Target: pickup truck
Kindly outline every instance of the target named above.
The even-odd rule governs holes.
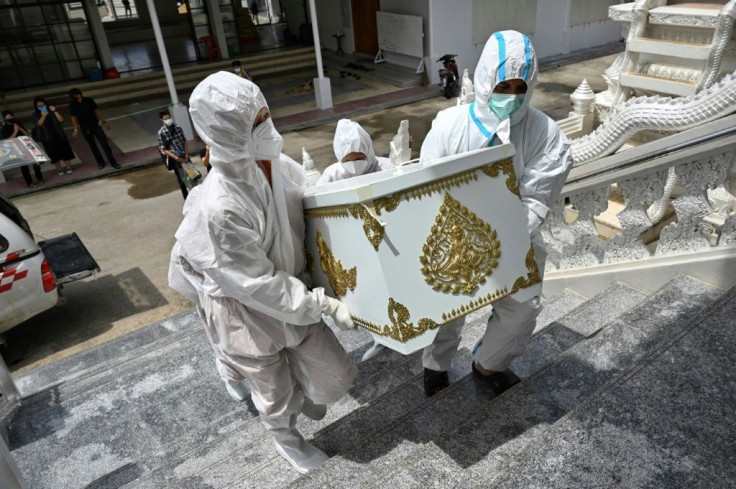
[[[5,332],[32,317],[64,301],[61,291],[64,285],[89,276],[100,271],[99,266],[76,234],[74,233],[36,243],[28,223],[14,204],[0,194],[0,334]]]

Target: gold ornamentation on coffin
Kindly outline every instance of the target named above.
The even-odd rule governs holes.
[[[404,343],[422,334],[428,330],[438,328],[441,324],[435,322],[429,319],[423,318],[418,321],[416,325],[410,322],[410,313],[406,307],[392,298],[389,298],[388,315],[391,324],[381,326],[367,321],[360,318],[353,317],[354,321],[361,326],[373,332],[383,336],[387,336],[397,341]]]
[[[466,207],[446,193],[428,237],[422,248],[420,259],[422,266],[421,270],[426,282],[436,291],[457,294],[473,294],[498,265],[498,260],[501,256],[500,243],[495,230]]]
[[[390,212],[395,210],[402,200],[418,199],[464,185],[478,179],[478,169],[490,177],[495,177],[502,173],[507,175],[506,185],[515,195],[520,196],[513,166],[513,162],[510,158],[495,163],[463,172],[397,192],[389,196],[377,198],[372,201],[372,205],[375,215],[362,204],[353,204],[333,206],[305,210],[305,218],[310,219],[347,218],[351,216],[363,221],[363,228],[367,238],[377,252],[385,232],[384,225],[375,217],[381,215],[381,211]]]
[[[356,267],[346,270],[341,261],[336,259],[332,251],[324,240],[320,231],[318,229],[316,235],[317,246],[320,258],[320,267],[327,277],[331,287],[336,295],[343,296],[346,294],[348,289],[352,291],[355,289],[357,281],[357,271]]]
[[[376,252],[385,233],[384,225],[362,205],[354,205],[349,208],[350,212],[354,218],[363,220],[363,229],[366,236]]]
[[[525,259],[525,263],[529,272],[526,277],[519,277],[514,283],[511,290],[511,294],[515,293],[521,289],[529,287],[542,282],[539,270],[534,255],[533,245],[531,244]]]
[[[507,159],[480,168],[486,175],[492,178],[498,177],[499,173],[503,173],[507,176],[506,185],[510,191],[519,197],[521,197],[519,188],[516,182],[515,172],[512,159]]]

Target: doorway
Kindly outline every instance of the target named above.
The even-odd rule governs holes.
[[[376,13],[379,9],[379,0],[351,0],[352,19],[354,40],[356,52],[372,55],[378,54],[378,43]]]

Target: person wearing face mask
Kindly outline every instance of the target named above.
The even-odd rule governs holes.
[[[167,167],[170,171],[174,171],[184,199],[187,199],[188,191],[185,181],[183,163],[189,161],[189,156],[187,142],[182,128],[174,123],[173,119],[168,111],[161,111],[159,115],[163,125],[158,132],[158,143],[160,152],[163,158],[165,158]]]
[[[241,63],[238,59],[232,62],[233,72],[238,76],[246,79],[250,81],[253,81],[252,77],[249,71],[243,68]]]
[[[6,110],[2,112],[3,120],[3,124],[1,132],[1,139],[5,139],[14,138],[20,136],[26,136],[30,137],[30,133],[26,129],[21,122],[16,119],[13,112]],[[32,164],[36,180],[36,182],[33,182],[29,169],[30,165],[21,167],[22,176],[28,187],[36,187],[36,186],[44,183],[43,176],[39,164]]]
[[[308,473],[329,458],[323,452],[306,442],[295,426],[300,413],[312,419],[321,419],[326,414],[326,405],[334,403],[346,393],[356,374],[356,369],[332,331],[322,320],[322,313],[329,314],[340,328],[354,328],[348,308],[338,300],[326,296],[323,288],[308,289],[298,277],[306,268],[302,198],[306,180],[302,167],[281,155],[283,140],[274,127],[265,99],[255,84],[226,72],[219,72],[209,76],[195,88],[189,101],[191,119],[199,135],[210,148],[211,171],[197,191],[177,232],[170,268],[170,285],[185,296],[192,297],[200,308],[222,377],[234,385],[248,380],[252,400],[266,429],[272,433],[277,452],[301,473]]]
[[[334,152],[338,162],[327,167],[320,178],[315,184],[318,185],[392,168],[396,166],[388,158],[376,157],[372,147],[372,141],[367,132],[356,122],[346,119],[341,119],[337,125],[333,145]]]
[[[486,44],[476,68],[474,80],[475,100],[472,104],[452,107],[438,113],[421,149],[419,161],[425,165],[438,158],[510,142],[515,145],[514,168],[538,269],[543,276],[546,252],[539,228],[547,217],[550,208],[558,198],[572,165],[571,145],[557,124],[540,111],[529,105],[537,80],[538,65],[534,49],[527,36],[513,30],[493,33]],[[522,352],[535,327],[541,306],[538,297],[521,303],[507,297],[495,303],[485,333],[473,350],[472,373],[498,393],[502,392],[520,380],[508,368],[512,360]],[[460,341],[460,334],[464,321],[460,319],[442,326],[433,344],[425,348],[423,355],[425,392],[432,396],[448,385],[447,373]]]
[[[62,125],[64,118],[56,109],[53,105],[48,104],[44,98],[37,96],[34,100],[34,111],[32,115],[33,124],[32,135],[33,139],[41,143],[47,155],[56,167],[59,175],[72,174],[71,161],[75,156]],[[66,170],[62,170],[61,161],[65,162]]]

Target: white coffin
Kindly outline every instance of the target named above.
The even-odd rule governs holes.
[[[541,294],[541,281],[530,243],[525,215],[522,209],[512,161],[514,150],[510,144],[445,158],[424,166],[416,164],[310,188],[304,198],[308,263],[314,285],[324,287],[326,292],[347,304],[356,323],[370,332],[378,342],[407,355],[431,343],[442,325],[507,296],[523,301]]]

